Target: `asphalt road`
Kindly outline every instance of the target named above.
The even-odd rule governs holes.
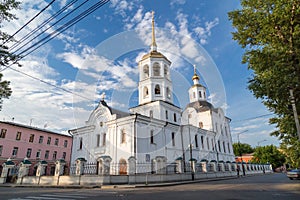
[[[290,180],[283,174],[279,174],[275,174],[246,177],[235,179],[188,184],[164,187],[129,188],[105,189],[101,189],[97,188],[93,189],[77,189],[55,188],[22,187],[0,187],[0,199],[3,200],[23,199],[30,200],[36,199],[47,200],[72,200],[85,199],[94,200],[98,199],[117,200],[146,200],[161,199],[166,200],[170,199],[175,200],[203,199],[216,200],[274,200],[300,200],[300,180]]]

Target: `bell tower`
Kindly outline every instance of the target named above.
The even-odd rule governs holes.
[[[173,98],[172,91],[173,91],[171,78],[170,75],[170,68],[171,62],[164,55],[157,51],[157,46],[155,38],[154,11],[152,13],[152,40],[150,48],[150,52],[142,57],[142,58],[139,62],[139,75],[140,73],[139,82],[139,105],[143,105],[143,104],[155,101],[160,100],[173,104]]]

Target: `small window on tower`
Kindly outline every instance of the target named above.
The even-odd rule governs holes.
[[[202,98],[202,94],[200,90],[199,93],[199,98]]]
[[[144,87],[143,92],[143,96],[144,98],[148,97],[149,93],[148,88],[146,87]]]
[[[168,97],[170,100],[171,96],[171,93],[169,88],[168,86],[166,90],[167,95],[167,99]]]
[[[156,76],[160,76],[160,67],[159,63],[154,63],[153,66],[153,75]]]
[[[164,65],[164,73],[165,77],[167,77],[169,73],[167,65]]]
[[[160,87],[161,86],[157,85],[155,87],[155,94],[160,94]]]
[[[149,66],[147,65],[145,65],[143,69],[144,74],[144,78],[148,78],[149,76]]]

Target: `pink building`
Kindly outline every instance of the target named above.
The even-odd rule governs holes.
[[[70,161],[72,141],[72,137],[67,135],[60,134],[43,129],[33,127],[12,122],[8,122],[0,121],[0,173],[2,169],[2,165],[9,158],[17,165],[26,157],[29,161],[33,162],[28,175],[34,175],[36,168],[35,164],[39,161],[47,161],[46,175],[53,175],[55,170],[55,160],[62,159],[66,161],[66,167],[68,168],[70,165]],[[65,170],[68,172],[68,169]]]

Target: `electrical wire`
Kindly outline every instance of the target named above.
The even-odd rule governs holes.
[[[70,27],[77,23],[99,8],[101,7],[108,2],[110,1],[108,0],[104,0],[95,4],[88,9],[65,24],[60,27],[56,30],[51,33],[50,34],[31,46],[24,50],[20,53],[21,57],[19,60],[25,57],[31,53],[36,50],[40,47],[56,37],[62,33]],[[34,48],[33,50],[29,51],[29,50],[33,48]],[[24,53],[26,53],[25,55],[21,55]]]
[[[51,1],[51,2],[38,13],[25,24],[12,35],[5,41],[4,41],[3,45],[9,41],[10,40],[23,29],[29,24],[43,12],[52,4],[56,1],[54,0]]]
[[[70,7],[79,0],[74,0],[70,2],[58,11],[53,15],[47,19],[41,24],[36,27],[36,28],[32,30],[20,39],[14,44],[10,47],[11,52],[13,50],[20,45],[29,38],[40,30],[54,19],[57,17],[66,10]]]
[[[18,70],[14,68],[9,68],[12,70],[19,73],[31,78],[39,81],[43,83],[56,88],[64,91],[68,93],[70,93],[74,95],[82,98],[88,100],[94,101],[94,100],[81,95],[76,93],[72,91],[61,87],[50,83],[36,77],[28,74],[19,70]]]

